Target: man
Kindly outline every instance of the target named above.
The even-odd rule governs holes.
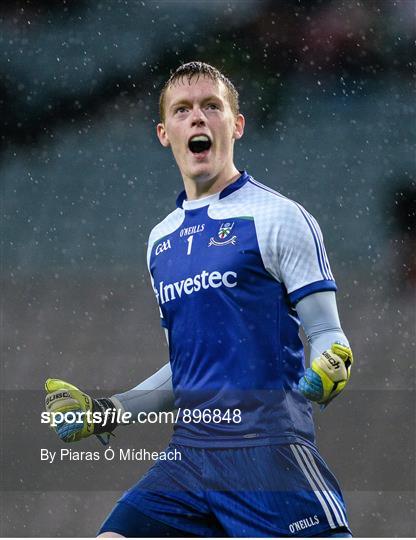
[[[71,385],[55,379],[46,381],[48,411],[102,411],[112,408],[137,414],[142,411],[180,410],[170,448],[181,451],[181,459],[169,462],[158,461],[136,485],[124,494],[99,531],[102,536],[302,536],[350,537],[343,499],[337,482],[315,448],[310,399],[325,406],[345,387],[350,375],[352,354],[339,322],[335,299],[335,285],[317,222],[298,204],[269,189],[235,167],[233,159],[234,142],[243,136],[245,119],[239,112],[238,95],[232,83],[214,67],[197,61],[180,66],[162,89],[157,134],[162,146],[171,148],[183,179],[185,190],[178,196],[176,209],[151,231],[148,247],[148,265],[169,345],[170,363],[132,390],[106,399],[94,400]],[[85,421],[81,424],[60,423],[57,434],[67,442],[114,429]],[[298,333],[300,320],[311,345],[312,366],[305,371],[303,349]]]

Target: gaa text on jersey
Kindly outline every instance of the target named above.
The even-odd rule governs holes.
[[[162,242],[158,244],[156,248],[155,253],[156,256],[165,251],[171,248],[171,244],[169,239],[167,240]]]
[[[203,289],[216,288],[223,286],[230,288],[237,286],[237,273],[233,271],[227,271],[223,273],[216,271],[209,272],[205,270],[200,274],[165,285],[163,281],[160,281],[158,290],[155,289],[155,293],[161,305],[177,298],[181,298],[182,294],[190,295]]]

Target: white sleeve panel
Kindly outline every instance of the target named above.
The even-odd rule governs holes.
[[[295,305],[303,296],[322,290],[336,290],[335,284],[324,245],[321,231],[315,219],[300,205],[277,194],[266,193],[267,198],[262,205],[253,207],[259,246],[266,269],[279,281],[284,284],[289,295],[291,302]]]
[[[177,229],[181,224],[183,222],[185,213],[182,209],[177,209],[170,214],[160,223],[153,228],[149,236],[147,251],[147,265],[151,280],[151,284],[157,299],[159,298],[154,286],[154,281],[150,266],[152,250],[154,245],[160,240]],[[159,312],[161,320],[161,324],[164,328],[165,325],[162,312],[159,305]]]
[[[182,209],[177,209],[172,212],[161,222],[153,228],[149,236],[147,251],[147,264],[150,273],[150,261],[151,257],[152,249],[155,243],[162,239],[176,230],[182,223],[184,219],[185,213]]]
[[[322,280],[334,280],[329,264],[324,245],[321,231],[315,219],[299,205],[292,203],[286,221],[280,225],[278,234],[279,268],[280,274],[289,293],[311,283]]]
[[[285,284],[288,293],[292,292],[314,282],[333,279],[323,242],[322,234],[316,221],[302,206],[287,199],[282,198],[276,205],[274,216],[262,214],[256,215],[256,228],[261,246],[261,250],[268,268],[272,270],[277,279]],[[267,222],[270,218],[273,222]]]

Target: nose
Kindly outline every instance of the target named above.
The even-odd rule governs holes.
[[[194,126],[201,126],[205,125],[205,119],[202,110],[198,107],[194,107],[192,111],[191,121],[191,125]]]

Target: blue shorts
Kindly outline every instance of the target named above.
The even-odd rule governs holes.
[[[189,535],[208,537],[309,537],[318,536],[322,533],[349,531],[345,506],[338,483],[314,446],[296,444],[234,448],[195,448],[171,444],[166,451],[176,452],[176,459],[169,461],[158,460],[135,486],[125,493],[120,500],[124,515],[131,509],[131,522],[136,512]],[[117,532],[110,525],[115,522],[111,513],[99,532],[112,531],[131,537],[135,525],[126,521],[126,531],[119,524]]]

